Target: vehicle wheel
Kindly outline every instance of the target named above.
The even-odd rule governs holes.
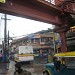
[[[44,75],[48,75],[50,74],[46,71],[42,74]]]

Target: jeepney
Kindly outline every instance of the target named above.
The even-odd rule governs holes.
[[[73,52],[58,53],[53,56],[59,58],[61,63],[60,64],[60,70],[56,70],[54,63],[55,62],[48,63],[44,66],[45,68],[43,72],[43,75],[75,75],[75,51]]]

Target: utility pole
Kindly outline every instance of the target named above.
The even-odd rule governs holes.
[[[8,57],[9,55],[9,30],[8,32]]]
[[[7,13],[6,15],[5,13],[4,18],[1,19],[4,19],[4,45],[3,58],[3,62],[7,62],[7,50],[8,52],[7,47],[8,43],[7,42],[7,20],[11,20],[9,19],[7,19]]]
[[[5,46],[4,50],[4,54],[6,54],[7,46],[7,15],[5,13],[5,19],[3,20],[5,20],[4,24],[5,22],[4,26],[5,24],[4,31],[4,42]]]
[[[7,62],[7,15],[5,13],[4,17],[5,15],[4,22],[5,20],[4,25],[4,47],[3,58],[3,62]]]

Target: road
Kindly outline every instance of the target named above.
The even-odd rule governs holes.
[[[37,64],[33,63],[35,64],[31,63],[33,64],[29,64],[23,63],[22,66],[23,69],[28,71],[31,72],[32,75],[43,75],[44,65],[45,64],[39,64],[41,63]],[[9,75],[13,75],[13,74],[15,70],[15,66],[14,68],[15,62],[14,61],[10,61],[9,68]]]
[[[31,72],[32,75],[43,75],[44,65],[45,64],[23,64],[22,67],[23,69],[28,71]]]

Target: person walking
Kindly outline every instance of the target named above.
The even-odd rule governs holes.
[[[31,75],[31,73],[27,71],[22,69],[21,66],[21,64],[17,63],[15,65],[15,70],[14,75]]]
[[[59,59],[59,58],[54,57],[53,59],[54,65],[57,71],[58,69],[60,72],[60,67],[61,63]]]
[[[2,62],[2,54],[0,52],[0,62]]]

